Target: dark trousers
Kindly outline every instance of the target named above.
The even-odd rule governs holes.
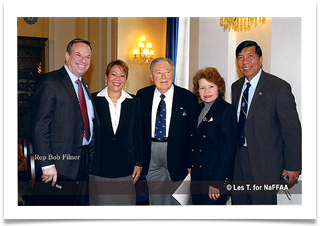
[[[75,198],[75,202],[74,205],[77,206],[84,206],[85,204],[86,196],[88,196],[88,183],[89,165],[91,160],[90,159],[90,153],[92,149],[92,145],[85,145],[87,146],[82,146],[81,150],[81,154],[80,161],[79,169],[76,181],[79,181],[79,188]]]
[[[248,152],[248,149],[245,147],[241,147],[243,148],[238,149],[236,153],[235,160],[233,180],[233,188],[244,188],[237,191],[232,190],[232,197],[231,199],[232,205],[277,205],[277,196],[275,192],[254,191],[246,189],[248,185],[254,185],[254,179],[252,173]]]

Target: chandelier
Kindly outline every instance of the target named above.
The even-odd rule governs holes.
[[[265,24],[266,18],[267,17],[220,17],[220,26],[224,28],[223,29],[224,31],[228,29],[229,29],[229,33],[232,28],[235,32],[250,31],[252,26],[256,27],[259,20],[259,23]]]
[[[134,50],[133,63],[136,64],[147,64],[153,60],[154,51],[152,49],[152,43],[150,42],[147,43],[146,41],[146,37],[144,36],[141,37],[141,41],[139,44],[139,50]]]

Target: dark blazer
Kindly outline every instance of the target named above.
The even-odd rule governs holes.
[[[195,128],[195,118],[196,108],[198,101],[196,95],[185,89],[174,85],[174,90],[171,119],[170,124],[167,151],[168,171],[169,169],[170,176],[173,181],[183,180],[188,173],[187,168],[190,168],[191,138]],[[153,97],[156,86],[152,85],[138,90],[137,95],[140,99],[141,112],[141,120],[143,135],[143,174],[147,175],[150,162],[151,152],[151,117]]]
[[[297,111],[294,97],[291,91],[291,86],[285,81],[271,74],[262,71],[260,78],[251,103],[245,127],[245,131],[250,162],[252,170],[252,174],[255,181],[278,181],[283,170],[296,171],[301,171],[301,127]],[[242,88],[245,78],[242,77],[232,85],[232,103],[237,109]]]
[[[33,95],[31,106],[31,115],[30,119],[33,145],[35,154],[41,157],[46,157],[46,159],[36,161],[37,167],[40,167],[55,164],[58,173],[66,176],[72,179],[76,179],[80,161],[63,158],[64,154],[69,154],[72,156],[80,156],[83,138],[84,126],[77,96],[71,80],[64,67],[60,69],[40,76]],[[82,80],[85,88],[90,98],[92,97],[87,84]],[[94,130],[98,127],[98,123],[95,117],[93,121]],[[50,158],[50,156],[57,159]]]
[[[111,178],[122,177],[130,175],[133,173],[134,166],[142,164],[142,142],[140,116],[140,108],[139,99],[133,95],[129,94],[134,98],[130,99],[126,98],[121,105],[120,121],[115,135],[113,131],[108,101],[103,97],[96,96],[99,92],[92,94],[100,124],[100,129],[96,136],[98,136],[99,144],[95,141],[95,146],[91,174]]]
[[[222,190],[232,180],[233,172],[234,158],[237,147],[237,120],[235,108],[224,100],[220,95],[212,105],[206,116],[207,121],[202,121],[196,131],[194,138],[194,148],[192,151],[192,161],[191,178],[193,182],[193,188],[203,190],[207,195],[209,185]],[[198,118],[204,106],[204,102],[198,105],[197,118]],[[197,188],[197,185],[202,186]]]

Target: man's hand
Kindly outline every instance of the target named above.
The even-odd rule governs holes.
[[[140,176],[142,169],[143,168],[139,166],[135,166],[134,169],[132,176],[134,178],[133,183],[134,184],[137,182]]]
[[[42,171],[42,181],[45,183],[47,183],[52,180],[52,185],[53,187],[56,183],[57,179],[57,171],[55,167],[54,166],[47,169],[43,170]]]
[[[296,183],[299,178],[299,176],[301,172],[302,171],[290,171],[284,170],[282,174],[282,176],[286,175],[286,173],[289,177],[289,180],[288,185],[290,189],[295,183]]]

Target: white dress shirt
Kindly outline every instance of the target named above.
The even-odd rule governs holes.
[[[112,126],[114,134],[116,134],[117,129],[119,124],[121,109],[121,104],[126,98],[131,99],[132,99],[132,96],[131,96],[126,92],[123,90],[121,91],[121,95],[119,99],[117,101],[117,105],[116,109],[112,101],[108,95],[108,87],[105,87],[102,91],[97,94],[97,97],[103,97],[108,101],[109,105],[109,110],[111,118]]]
[[[170,122],[171,118],[172,109],[173,97],[174,89],[174,85],[172,85],[169,90],[165,93],[164,92],[165,97],[164,100],[166,104],[166,136],[164,137],[168,137],[169,135]],[[155,130],[156,116],[159,103],[161,99],[160,97],[161,93],[159,92],[157,88],[155,88],[153,99],[152,109],[151,122],[151,137],[154,138],[155,136]]]

